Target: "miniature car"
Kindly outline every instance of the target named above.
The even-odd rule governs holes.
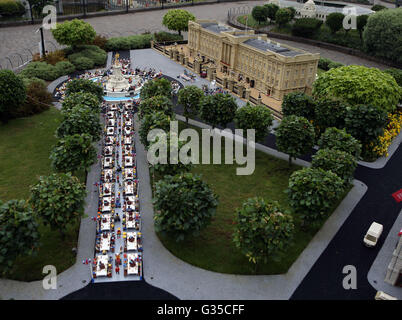
[[[398,299],[382,291],[377,291],[377,292],[375,296],[375,300],[398,300]]]
[[[373,247],[376,245],[379,238],[380,237],[383,230],[383,225],[379,224],[380,223],[373,222],[371,225],[364,238],[364,244],[369,247]]]

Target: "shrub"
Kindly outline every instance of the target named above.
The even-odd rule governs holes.
[[[384,72],[392,76],[398,84],[398,85],[402,87],[402,69],[390,68],[383,71]]]
[[[363,66],[352,65],[329,70],[321,75],[313,84],[313,95],[317,98],[333,97],[338,98],[351,105],[362,104],[374,104],[389,112],[394,111],[399,100],[402,94],[402,89],[398,85],[393,77],[375,68],[368,68]]]
[[[148,137],[148,133],[153,129],[159,128],[165,131],[165,132],[169,132],[170,128],[170,121],[174,121],[174,117],[170,117],[163,113],[164,112],[159,111],[151,114],[147,114],[142,118],[139,133],[141,143],[147,148],[149,147]]]
[[[364,48],[366,52],[379,57],[388,59],[402,64],[402,48],[400,35],[402,34],[402,8],[383,10],[369,16],[366,26],[363,33]]]
[[[52,94],[48,92],[47,87],[43,80],[37,79],[31,79],[26,88],[27,100],[17,108],[15,115],[17,117],[21,117],[30,116],[35,114],[40,113],[48,109],[53,101]]]
[[[348,105],[341,101],[329,98],[324,98],[316,101],[315,111],[315,115],[314,124],[322,131],[329,127],[343,128],[345,124],[346,110]]]
[[[89,44],[94,45],[104,50],[105,50],[107,41],[108,41],[106,37],[97,34],[94,39],[94,40]]]
[[[150,114],[156,112],[161,111],[167,115],[168,116],[173,116],[173,105],[171,99],[167,98],[167,97],[162,95],[158,95],[141,101],[141,102],[138,108],[139,112],[139,118],[142,119],[146,114]]]
[[[332,61],[332,63],[331,61],[328,65],[328,69],[331,69],[340,67],[344,66],[344,64],[337,62]]]
[[[48,52],[44,58],[41,58],[41,61],[44,61],[48,63],[48,64],[55,65],[59,62],[63,61],[67,61],[66,60],[65,54],[63,50],[55,50],[57,51]]]
[[[247,129],[255,129],[255,141],[261,141],[268,135],[269,131],[274,119],[270,110],[266,106],[262,105],[252,105],[248,104],[240,108],[236,112],[235,120],[236,124],[236,128],[242,129],[246,132]]]
[[[376,4],[372,6],[371,9],[371,10],[375,11],[379,11],[382,10],[387,9],[387,7],[377,4]]]
[[[88,79],[75,79],[67,83],[66,97],[74,93],[81,92],[85,92],[94,94],[98,98],[99,102],[103,102],[103,88],[98,84]]]
[[[284,212],[277,202],[267,202],[261,198],[256,197],[249,199],[243,203],[242,207],[236,210],[236,225],[233,239],[236,246],[252,263],[257,263],[262,260],[266,264],[269,258],[277,260],[279,253],[284,252],[290,245],[293,237],[294,229],[294,225],[292,216]]]
[[[291,21],[292,20],[295,18],[296,13],[296,9],[293,7],[289,7],[285,8],[290,12]]]
[[[331,171],[341,178],[347,185],[353,179],[353,175],[357,165],[357,161],[355,157],[351,154],[347,152],[334,149],[320,149],[313,157],[312,164],[312,168],[320,168],[326,171]]]
[[[292,18],[291,14],[292,15],[291,11],[286,8],[280,8],[276,13],[275,18],[275,22],[279,25],[277,26],[281,27],[285,25],[289,22],[290,22]]]
[[[366,144],[374,140],[378,137],[383,134],[383,131],[387,123],[387,112],[381,108],[374,105],[357,105],[347,108],[345,120],[345,125],[346,131],[361,142],[364,150],[366,148]]]
[[[201,99],[200,106],[200,110],[199,114],[200,118],[206,122],[211,124],[213,128],[217,127],[219,125],[225,128],[227,124],[233,121],[237,110],[236,100],[229,94],[218,93],[214,95],[205,96]]]
[[[254,19],[255,20],[260,24],[262,22],[266,21],[266,17],[264,8],[261,6],[256,6],[254,7],[253,8],[251,14]]]
[[[361,143],[344,129],[341,130],[336,128],[330,127],[332,128],[327,128],[318,141],[318,145],[320,149],[333,149],[350,153],[358,160],[360,159],[361,150],[362,148]]]
[[[73,73],[75,70],[75,66],[71,63],[67,61],[61,61],[57,63],[56,63],[55,67],[59,75],[67,75]]]
[[[152,97],[158,95],[163,95],[170,98],[171,97],[172,89],[170,81],[164,78],[160,78],[162,79],[156,79],[149,81],[146,82],[141,89],[140,96],[142,100],[144,100]]]
[[[90,92],[81,91],[79,92],[74,92],[67,95],[63,101],[62,106],[62,110],[63,112],[67,112],[74,108],[74,107],[78,105],[81,106],[86,106],[90,108],[94,113],[99,113],[100,111],[100,105],[98,97],[94,94]]]
[[[300,214],[304,221],[313,221],[321,219],[329,213],[329,211],[335,204],[338,201],[344,190],[344,184],[341,178],[331,171],[324,171],[323,169],[309,168],[303,168],[303,169],[293,172],[289,179],[288,189],[286,191],[291,206],[296,213]]]
[[[292,26],[292,33],[294,36],[307,37],[312,37],[317,31],[321,26],[323,22],[321,20],[314,18],[299,18],[301,19],[296,19],[295,23]]]
[[[26,97],[26,89],[24,83],[21,78],[16,76],[11,70],[0,70],[0,121],[6,123],[12,116],[13,112],[25,101]]]
[[[69,56],[69,59],[74,65],[77,70],[86,70],[94,68],[95,63],[94,62],[93,60],[84,56],[80,56],[82,55],[80,54],[77,56],[73,56],[75,57]]]
[[[21,76],[27,78],[31,78],[33,77],[42,79],[48,81],[52,81],[56,79],[60,76],[59,72],[56,68],[56,67],[52,65],[45,62],[30,62],[20,73]]]
[[[168,175],[156,183],[155,193],[153,201],[155,210],[155,230],[175,237],[177,241],[182,241],[188,234],[198,235],[200,231],[208,225],[215,214],[218,203],[218,198],[209,187],[199,176],[194,176],[189,173],[173,176]]]
[[[329,64],[333,61],[327,58],[324,58],[320,57],[318,64],[318,68],[323,69],[321,70],[328,71],[329,69]]]
[[[311,152],[314,142],[315,136],[314,127],[310,124],[306,118],[291,115],[283,118],[280,124],[276,129],[276,144],[278,150],[285,153],[289,155],[289,165],[291,165],[291,159]]]
[[[342,13],[338,12],[332,12],[334,13],[330,13],[326,18],[325,24],[331,29],[332,34],[334,34],[338,31],[343,27],[343,21],[345,17],[346,16]]]
[[[304,93],[300,92],[292,92],[286,95],[285,95],[283,100],[282,107],[282,112],[284,116],[297,115],[295,116],[303,117],[309,120],[313,120],[315,116],[314,117],[315,107],[315,102],[312,97]]]
[[[69,45],[75,47],[79,45],[91,43],[95,39],[96,33],[93,27],[88,23],[78,19],[72,19],[74,20],[64,22],[60,24],[58,23],[55,28],[51,30],[53,36],[58,43],[62,45]]]
[[[279,6],[278,6],[274,4],[266,4],[262,7],[264,7],[266,14],[265,12],[266,17],[270,19],[270,21],[274,21],[275,19],[276,13],[279,9]]]
[[[183,37],[184,36],[173,33],[165,32],[166,31],[162,31],[158,32],[155,32],[154,35],[155,41],[158,42],[178,41],[183,40]]]
[[[0,2],[0,15],[6,17],[18,17],[22,16],[25,12],[25,8],[23,4],[19,1],[11,0],[3,0],[1,1]]]
[[[112,38],[108,39],[107,44],[106,42],[105,48],[107,51],[130,50],[148,48],[150,48],[153,37],[151,34],[144,34],[142,35],[134,35],[126,37],[122,37]]]

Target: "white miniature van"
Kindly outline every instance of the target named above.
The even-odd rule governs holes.
[[[382,233],[383,229],[383,225],[379,224],[380,223],[373,222],[370,227],[365,236],[363,242],[364,240],[365,245],[369,247],[373,247],[376,245],[379,238]]]
[[[396,300],[398,299],[382,291],[377,291],[376,295],[375,296],[375,300]]]

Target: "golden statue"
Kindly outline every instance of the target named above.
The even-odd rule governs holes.
[[[118,65],[119,59],[119,53],[116,53],[115,56],[115,65]]]

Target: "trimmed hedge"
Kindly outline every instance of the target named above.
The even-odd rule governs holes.
[[[52,65],[45,62],[30,62],[20,73],[20,75],[25,78],[31,78],[33,77],[41,79],[48,81],[52,81],[56,79],[60,76],[61,76],[55,66]]]
[[[18,17],[22,16],[25,12],[25,8],[23,4],[19,1],[9,0],[1,0],[0,3],[0,15],[4,17]]]
[[[318,68],[323,69],[321,70],[327,71],[333,68],[335,68],[339,67],[344,66],[344,64],[337,62],[330,60],[332,59],[324,58],[320,58],[319,62],[318,63]]]
[[[129,50],[137,49],[150,48],[151,46],[151,40],[153,40],[153,35],[151,34],[145,34],[141,35],[136,35],[124,37],[110,38],[107,42],[104,48],[108,51]]]
[[[292,27],[292,33],[294,36],[307,37],[311,37],[316,33],[323,23],[321,20],[314,18],[299,18],[301,19],[296,19],[296,20]]]
[[[175,33],[170,33],[165,31],[162,31],[154,33],[154,38],[156,42],[180,41],[183,40],[183,36]]]
[[[85,46],[80,46],[74,51],[70,48],[65,50],[68,55],[68,58],[71,63],[74,64],[77,69],[78,70],[92,69],[95,66],[104,66],[106,62],[107,58],[107,52],[94,45],[83,45]]]

